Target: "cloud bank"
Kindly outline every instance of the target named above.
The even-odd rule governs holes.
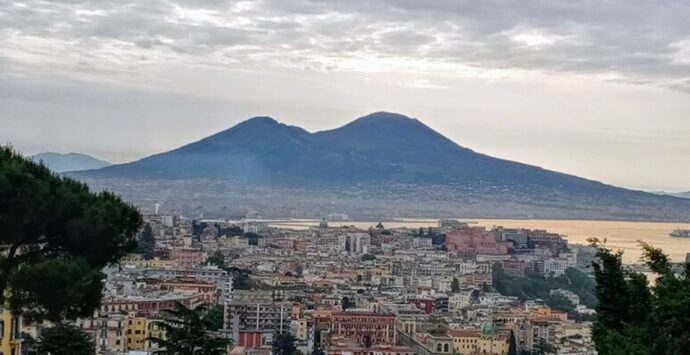
[[[125,81],[146,77],[150,84],[162,80],[155,75],[155,66],[160,63],[232,67],[239,70],[262,70],[285,67],[319,71],[439,73],[445,75],[495,78],[524,72],[561,73],[590,76],[600,80],[661,87],[690,93],[690,2],[625,0],[595,1],[392,1],[323,1],[307,0],[273,1],[154,0],[146,1],[47,1],[0,1],[0,63],[4,75],[33,75],[44,72],[54,75],[78,76],[83,79]]]

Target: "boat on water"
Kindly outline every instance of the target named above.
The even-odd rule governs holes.
[[[690,229],[677,229],[670,233],[671,238],[672,237],[683,238],[690,238]]]

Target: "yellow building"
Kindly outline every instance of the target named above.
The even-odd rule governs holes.
[[[165,339],[165,335],[158,322],[161,321],[156,319],[147,319],[146,327],[147,333],[147,338],[154,338]],[[148,350],[158,349],[158,345],[154,341],[146,340],[146,345],[145,349]]]
[[[452,330],[447,333],[453,340],[453,352],[457,354],[467,355],[478,354],[504,355],[509,353],[509,341],[508,337],[500,333],[494,323],[489,321],[482,324],[479,330]]]
[[[476,353],[475,352],[478,346],[479,336],[479,332],[476,330],[453,330],[448,332],[448,335],[453,338],[453,351],[455,354],[459,354],[463,355]]]
[[[534,307],[529,310],[529,316],[531,317],[535,317],[552,318],[552,316],[551,312],[552,312],[551,308],[550,308],[546,306],[540,306],[538,307]]]
[[[127,350],[147,350],[151,349],[155,346],[154,342],[150,341],[149,338],[161,338],[162,332],[157,324],[155,320],[140,316],[137,316],[135,312],[129,312],[126,319],[127,325],[126,338]]]
[[[120,265],[124,267],[133,268],[165,268],[177,266],[177,262],[173,260],[163,260],[157,257],[149,260],[144,259],[141,254],[128,254],[120,261]]]
[[[130,350],[145,350],[146,346],[147,330],[147,319],[144,317],[137,317],[133,312],[129,312],[127,319],[127,325],[126,338],[127,348]]]
[[[404,315],[396,317],[396,329],[400,331],[404,332],[408,334],[415,334],[417,331],[416,327],[417,325],[416,318]]]
[[[21,320],[19,316],[14,316],[9,312],[3,311],[0,315],[0,351],[2,355],[19,355],[21,351],[21,347],[22,341],[20,329]]]

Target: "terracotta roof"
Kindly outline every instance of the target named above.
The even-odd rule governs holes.
[[[448,335],[452,337],[479,337],[479,332],[476,330],[469,330],[463,329],[465,330],[452,330],[448,331]]]

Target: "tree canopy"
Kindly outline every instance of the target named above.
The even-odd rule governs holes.
[[[219,251],[216,251],[208,257],[206,261],[207,264],[213,265],[219,267],[217,268],[221,268],[225,267],[225,258],[223,254]]]
[[[132,251],[137,243],[135,237],[140,228],[142,221],[138,211],[110,192],[92,193],[85,184],[53,174],[45,166],[32,162],[7,147],[0,147],[0,235],[0,304],[8,306],[13,313],[36,319],[47,319],[57,323],[63,319],[90,315],[102,297],[100,270],[108,264],[116,262],[127,253]]]
[[[288,333],[283,333],[281,334],[275,334],[273,341],[272,350],[274,355],[293,355],[297,350],[295,344],[296,338],[292,334]]]
[[[581,303],[589,307],[593,307],[597,304],[595,293],[595,283],[593,279],[577,269],[573,268],[567,268],[563,276],[546,278],[537,276],[523,277],[512,276],[505,273],[498,263],[493,268],[492,272],[494,288],[500,293],[505,295],[518,297],[522,301],[530,299],[543,299],[552,305],[565,306],[556,308],[569,313],[573,304],[569,302],[565,303],[557,296],[550,296],[550,290],[555,289],[563,289],[568,290],[578,295]],[[568,303],[571,307],[567,307]]]
[[[223,328],[224,322],[223,318],[224,316],[224,306],[220,304],[216,304],[211,306],[210,306],[206,312],[206,318],[208,322],[208,326],[209,330],[214,331],[218,331]]]
[[[164,332],[164,338],[157,338],[153,337],[148,339],[158,344],[160,350],[153,352],[157,355],[192,355],[196,354],[215,355],[225,355],[232,341],[212,331],[217,325],[217,315],[209,310],[204,304],[192,309],[178,302],[173,310],[164,310],[163,320],[155,322]]]
[[[592,334],[597,350],[601,354],[634,354],[664,354],[671,355],[690,354],[690,264],[685,264],[680,275],[675,274],[668,257],[659,249],[640,242],[643,253],[642,259],[656,277],[655,285],[650,285],[645,274],[624,269],[622,265],[622,253],[609,251],[599,240],[593,239],[592,243],[597,249],[597,260],[593,265],[596,282],[596,293],[598,300],[596,319],[592,329]]]
[[[343,296],[341,300],[341,309],[344,310],[351,308],[353,308],[355,305],[353,301],[352,302],[348,296]]]
[[[373,254],[364,254],[361,256],[361,260],[363,261],[367,261],[376,260],[376,256]]]
[[[142,231],[139,239],[137,243],[136,252],[143,254],[145,259],[149,260],[154,258],[154,254],[156,242],[151,225],[147,222],[142,230]]]
[[[91,355],[95,354],[95,350],[94,343],[91,337],[76,326],[60,323],[53,327],[43,330],[37,342],[36,351],[37,355]]]
[[[459,281],[457,277],[455,277],[452,279],[451,286],[451,292],[456,293],[460,291],[460,285]]]

